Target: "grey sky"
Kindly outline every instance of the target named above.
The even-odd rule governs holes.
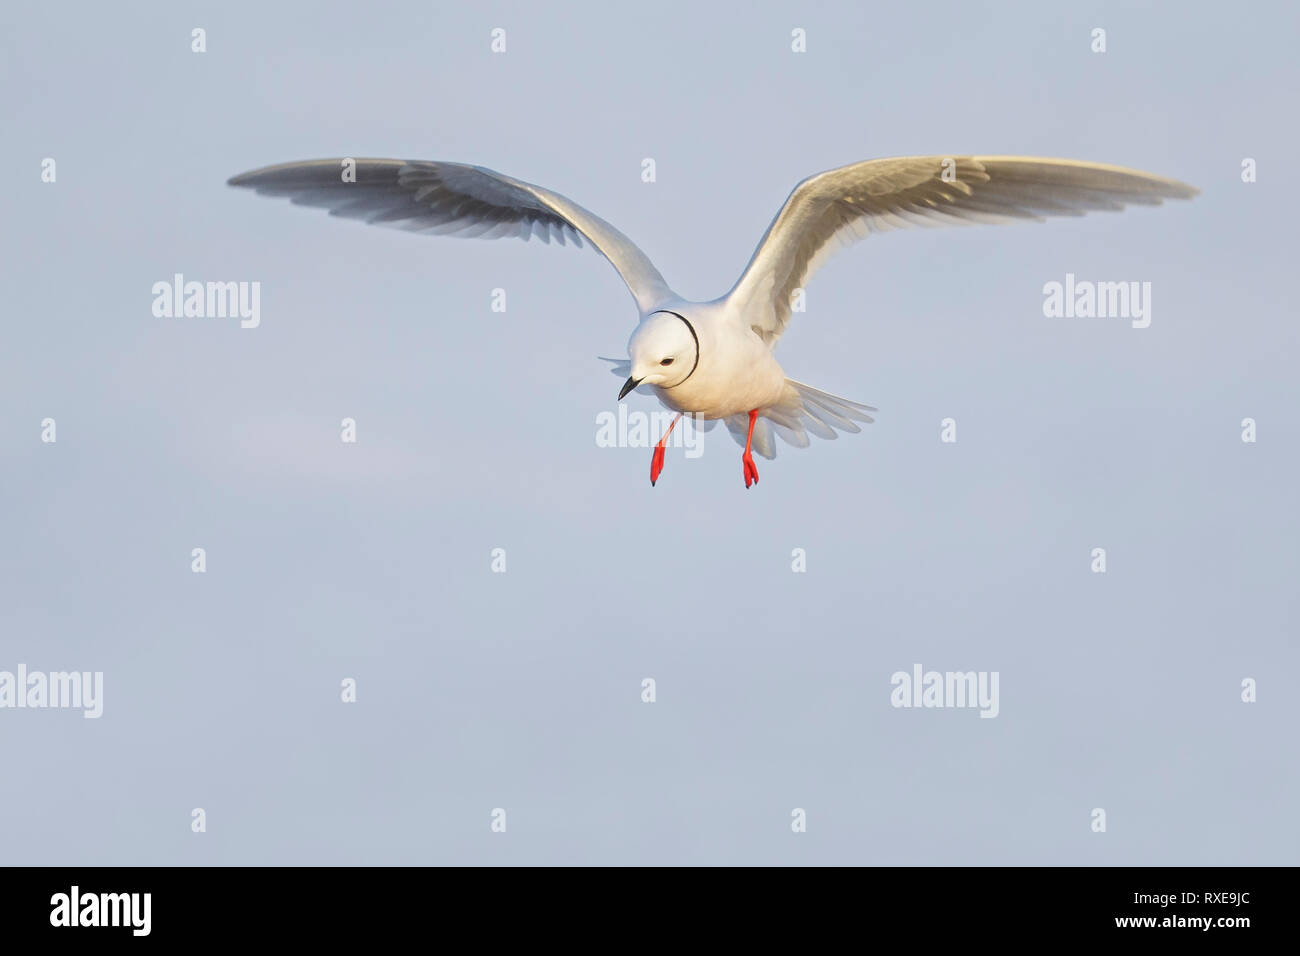
[[[0,669],[104,671],[104,714],[0,709],[0,861],[25,864],[490,863],[1296,864],[1297,860],[1298,390],[1293,238],[1297,11],[1289,6],[1141,5],[661,3],[625,10],[605,4],[310,4],[6,5],[1,11],[5,202],[1,376]],[[1200,186],[1196,201],[1041,225],[885,234],[840,254],[818,274],[778,353],[790,376],[881,410],[864,432],[760,461],[761,485],[743,490],[739,449],[720,428],[693,461],[676,448],[652,490],[648,448],[597,448],[595,416],[612,408],[619,383],[595,356],[622,354],[636,314],[615,272],[591,251],[415,236],[365,227],[226,188],[228,176],[272,162],[353,154],[476,162],[569,195],[637,240],[680,294],[707,299],[727,291],[792,185],[809,173],[872,156],[947,152],[1055,155],[1131,165]],[[150,286],[179,272],[191,279],[261,281],[261,325],[152,316]],[[1000,672],[1000,714],[890,707],[891,673],[924,669]],[[1042,288],[1065,277],[1152,282],[1153,321],[1044,318]],[[339,702],[342,678],[358,680],[358,703]],[[190,53],[191,28],[207,29],[207,53]],[[207,549],[207,573],[190,573],[191,548]],[[342,418],[357,419],[358,443],[339,441]],[[508,832],[489,832],[494,807],[508,810]],[[1258,183],[1241,182],[1242,158],[1258,160]],[[1090,52],[1092,28],[1107,29],[1107,53]],[[1242,679],[1258,680],[1258,703],[1240,701]],[[57,160],[57,183],[40,182],[42,158]],[[1094,547],[1107,549],[1107,573],[1089,571]],[[489,311],[495,287],[508,290],[508,312]],[[496,26],[507,29],[507,53],[488,50]],[[57,444],[40,442],[44,418],[57,419]],[[793,28],[807,30],[807,53],[790,52]],[[1258,442],[1240,441],[1244,417],[1258,421]],[[807,810],[807,833],[790,832],[794,807]],[[806,549],[807,573],[791,573],[792,549]],[[207,833],[190,832],[194,807],[207,811]],[[957,443],[938,440],[946,417],[957,420]],[[508,572],[490,573],[496,547],[507,549]]]

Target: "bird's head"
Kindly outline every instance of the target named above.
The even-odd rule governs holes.
[[[667,312],[655,312],[642,321],[634,331],[628,343],[628,353],[631,361],[630,376],[619,394],[620,401],[629,392],[641,384],[655,385],[664,388],[675,387],[692,374],[698,361],[698,341],[694,329],[685,318],[675,313]]]

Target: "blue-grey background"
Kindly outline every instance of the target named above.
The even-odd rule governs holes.
[[[1294,7],[1193,4],[655,4],[229,3],[6,5],[0,10],[4,203],[0,423],[0,669],[103,670],[106,712],[0,710],[0,861],[49,864],[424,863],[1296,864],[1297,822],[1297,375]],[[229,175],[274,162],[347,154],[476,162],[566,193],[630,234],[687,298],[725,293],[795,181],[815,171],[873,156],[957,152],[1057,155],[1134,165],[1200,186],[1195,202],[1025,226],[889,233],[838,255],[816,278],[778,353],[789,375],[881,409],[865,432],[760,461],[761,485],[744,491],[738,447],[719,429],[693,462],[674,449],[657,489],[647,483],[650,450],[597,448],[595,421],[619,386],[595,355],[622,354],[636,314],[618,276],[594,253],[512,241],[472,242],[369,228],[225,187]],[[1002,715],[891,709],[889,676],[912,668],[1000,671]],[[153,318],[151,285],[178,272],[192,279],[261,281],[263,322]],[[1079,278],[1153,282],[1153,323],[1042,317],[1043,283]],[[208,573],[190,573],[191,548],[207,548]],[[1092,548],[1107,548],[1108,573],[1089,572]],[[339,441],[342,418],[358,420],[358,444]],[[342,678],[358,680],[358,703],[339,702]],[[42,418],[57,419],[58,444],[40,443]],[[57,184],[40,182],[41,158],[57,159]],[[492,808],[508,810],[508,833],[490,832]],[[944,417],[957,419],[958,443],[939,442]],[[1259,681],[1259,703],[1240,702],[1245,677]],[[1242,418],[1258,420],[1258,443],[1240,441]],[[207,53],[189,52],[194,26],[207,29]],[[1258,160],[1259,182],[1241,182],[1242,158]],[[808,833],[791,833],[792,808],[808,811]],[[489,311],[494,287],[508,290],[508,312]],[[807,549],[807,573],[791,573],[791,549]],[[488,50],[496,26],[507,29],[507,54]],[[790,52],[793,28],[807,30],[808,53]],[[641,703],[642,678],[657,680],[658,702]],[[1106,54],[1089,51],[1096,26],[1108,30]],[[1107,810],[1107,833],[1090,831],[1092,808]],[[489,571],[495,547],[507,549],[507,573]],[[191,833],[192,808],[207,811],[207,833]],[[640,181],[643,158],[656,159],[658,182]]]

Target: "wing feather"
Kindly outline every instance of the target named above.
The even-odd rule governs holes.
[[[1167,198],[1190,198],[1199,192],[1184,183],[1123,167],[1072,160],[1021,157],[927,156],[871,160],[818,174],[801,182],[793,191],[760,242],[746,270],[728,295],[769,344],[774,344],[789,323],[792,297],[833,252],[873,233],[916,226],[995,224],[1040,220],[1048,216],[1079,216],[1091,211],[1119,210],[1128,205],[1157,205]]]
[[[649,312],[673,295],[660,273],[640,249],[612,225],[562,195],[481,167],[454,163],[387,159],[355,159],[355,176],[344,181],[344,159],[327,159],[275,165],[238,175],[228,181],[230,185],[251,188],[259,194],[289,198],[293,204],[329,209],[331,215],[417,232],[488,239],[508,236],[582,246],[586,240],[616,268],[643,314]]]

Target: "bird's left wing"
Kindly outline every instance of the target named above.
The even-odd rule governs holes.
[[[328,159],[280,164],[231,177],[229,185],[251,188],[260,194],[289,197],[294,204],[328,208],[333,215],[419,232],[477,238],[538,237],[544,242],[588,241],[616,268],[643,314],[673,295],[658,270],[638,247],[615,227],[562,195],[481,167],[456,163],[386,159]]]
[[[785,329],[791,314],[791,298],[833,251],[871,234],[905,226],[1013,222],[1060,215],[1077,216],[1092,210],[1118,210],[1129,204],[1157,205],[1165,198],[1190,198],[1199,192],[1184,183],[1127,168],[1081,161],[1024,157],[926,156],[870,160],[815,175],[797,185],[765,234],[746,269],[729,296],[760,335],[772,345]]]

